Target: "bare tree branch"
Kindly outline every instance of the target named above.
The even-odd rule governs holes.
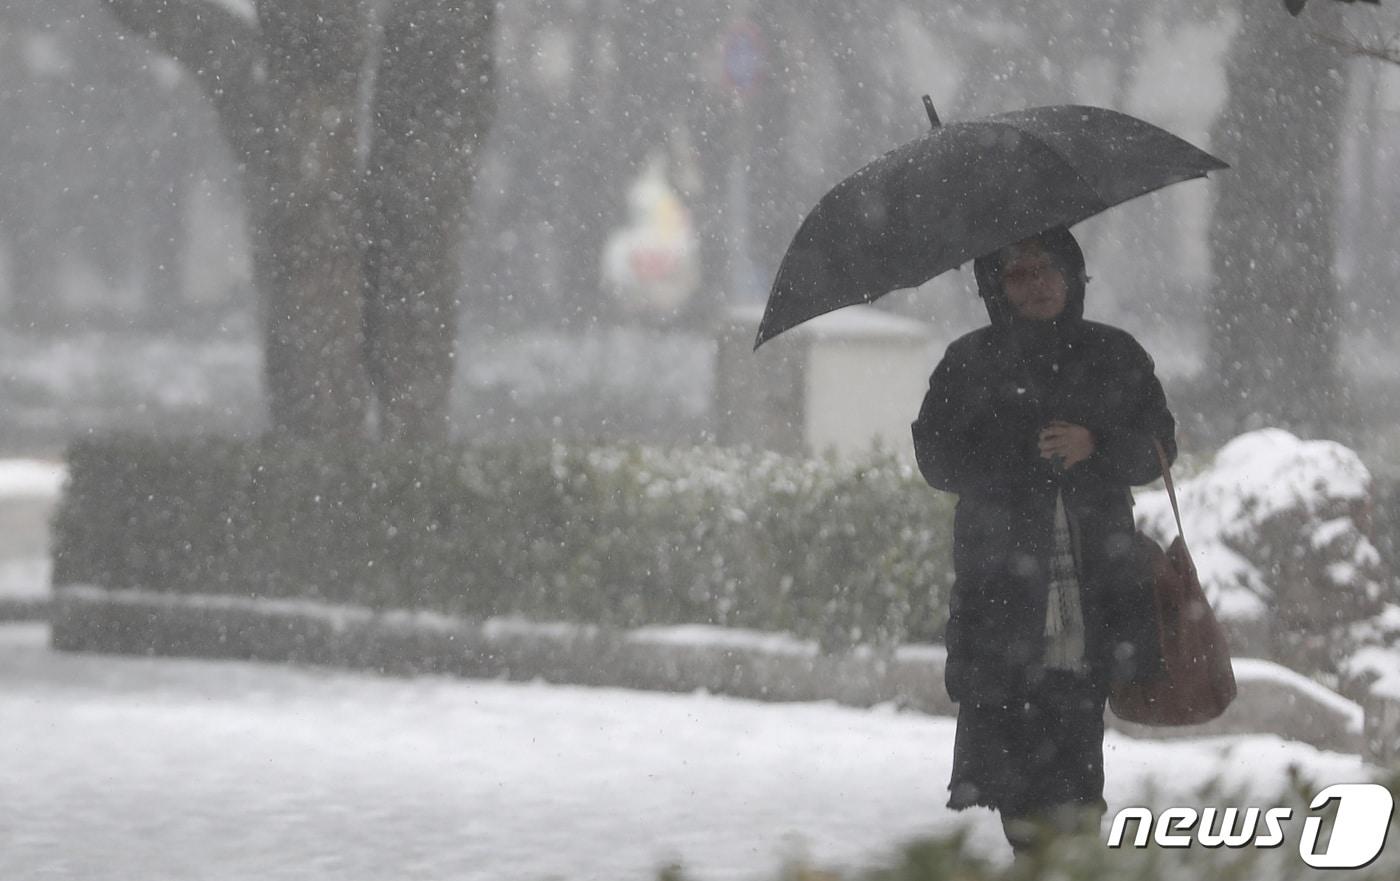
[[[226,132],[238,149],[247,149],[247,122],[255,128],[264,121],[266,99],[261,79],[265,61],[265,49],[260,33],[253,24],[222,6],[202,0],[102,0],[124,26],[149,40],[157,49],[173,58],[194,76],[217,109]]]
[[[1314,35],[1319,41],[1337,48],[1351,56],[1368,58],[1400,66],[1400,38],[1393,36],[1382,43],[1370,43],[1362,40],[1350,33],[1344,37],[1323,33],[1315,32]]]

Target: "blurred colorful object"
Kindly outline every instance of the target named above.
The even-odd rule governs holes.
[[[654,154],[629,189],[627,200],[629,217],[626,225],[613,232],[603,250],[602,277],[611,294],[631,313],[656,317],[673,314],[689,300],[699,283],[698,243],[688,210],[667,179],[665,161],[659,154]]]

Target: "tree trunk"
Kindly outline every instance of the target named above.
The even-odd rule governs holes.
[[[264,329],[265,367],[273,431],[300,437],[351,437],[363,433],[369,397],[361,360],[361,239],[356,235],[357,141],[359,74],[367,42],[368,12],[362,0],[303,0],[297,3],[264,4],[260,11],[267,48],[268,82],[276,118],[268,146],[271,175],[266,246],[271,285]]]
[[[492,25],[495,6],[488,0],[399,0],[387,24],[372,113],[373,139],[362,197],[366,239],[363,279],[365,352],[384,441],[418,443],[443,439],[447,436],[449,395],[453,375],[461,274],[461,236],[480,147],[494,112],[490,87],[493,74]]]
[[[1347,68],[1340,54],[1312,37],[1314,30],[1336,31],[1334,3],[1310,6],[1302,22],[1293,20],[1278,4],[1239,3],[1241,26],[1227,62],[1228,102],[1214,130],[1213,149],[1234,166],[1218,176],[1218,199],[1211,227],[1212,259],[1216,285],[1211,326],[1211,378],[1222,394],[1218,425],[1224,430],[1234,431],[1259,425],[1280,424],[1311,434],[1328,434],[1341,410],[1336,351],[1338,286],[1333,274],[1340,128],[1345,110]]]
[[[265,375],[273,433],[319,439],[351,437],[363,433],[368,393],[361,357],[360,240],[356,234],[358,174],[356,157],[359,72],[364,57],[368,16],[364,0],[301,0],[295,3],[258,2],[256,24],[214,4],[181,0],[104,0],[123,23],[177,60],[195,77],[217,111],[221,128],[242,164],[256,276],[262,296]]]
[[[189,302],[184,289],[184,267],[187,244],[186,230],[191,178],[195,165],[188,132],[180,132],[173,114],[163,113],[155,121],[173,134],[150,167],[143,169],[142,201],[149,206],[149,215],[140,235],[143,257],[144,296],[141,305],[146,323],[150,326],[168,330],[182,326],[190,319]]]

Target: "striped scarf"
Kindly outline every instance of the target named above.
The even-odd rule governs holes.
[[[1057,494],[1053,534],[1053,545],[1050,561],[1050,578],[1045,629],[1046,641],[1045,667],[1082,672],[1085,666],[1084,659],[1085,632],[1080,599],[1080,587],[1076,569],[1072,534],[1062,496]]]

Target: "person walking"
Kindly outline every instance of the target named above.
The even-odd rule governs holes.
[[[1114,682],[1151,680],[1162,672],[1150,573],[1135,551],[1131,487],[1156,480],[1161,471],[1154,440],[1175,459],[1175,423],[1149,355],[1127,331],[1084,319],[1085,257],[1069,229],[1058,227],[974,260],[975,277],[991,323],[953,342],[934,371],[912,432],[918,466],[931,487],[957,494],[953,557],[955,579],[946,631],[948,695],[959,704],[948,807],[958,810],[981,805],[999,811],[1006,838],[1019,857],[1056,834],[1098,830],[1104,812],[1103,717],[1107,693]]]

